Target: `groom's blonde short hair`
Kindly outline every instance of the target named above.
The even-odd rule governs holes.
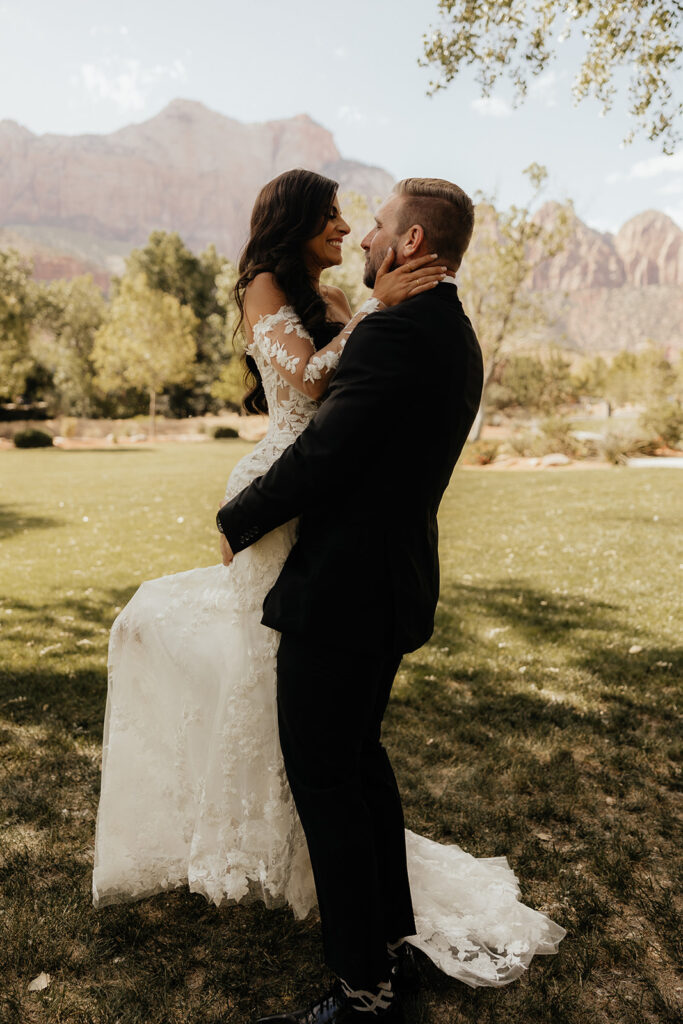
[[[432,178],[407,178],[398,182],[393,191],[403,197],[404,201],[397,212],[397,233],[402,234],[415,224],[422,225],[427,245],[457,271],[471,238],[474,224],[474,207],[471,199],[460,187],[444,179]]]

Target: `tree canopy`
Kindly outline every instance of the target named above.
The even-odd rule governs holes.
[[[50,375],[52,391],[56,397],[59,411],[66,414],[87,416],[96,414],[100,409],[99,396],[94,385],[94,370],[91,358],[95,335],[105,317],[107,307],[106,300],[90,274],[67,280],[55,280],[44,286],[38,292],[38,323],[40,329],[32,347],[33,352]]]
[[[232,355],[231,332],[225,323],[232,315],[230,294],[219,286],[219,279],[227,273],[229,278],[232,265],[210,246],[197,257],[185,244],[177,232],[152,231],[145,246],[132,251],[126,262],[126,275],[130,277],[143,273],[151,289],[174,296],[182,305],[190,308],[196,318],[195,340],[197,345],[196,360],[191,389],[178,384],[170,389],[170,408],[177,414],[198,414],[206,412],[211,404],[211,392],[213,384]]]
[[[478,436],[489,409],[488,385],[494,379],[502,359],[521,337],[528,341],[537,329],[547,321],[547,312],[541,298],[530,290],[528,283],[535,269],[559,253],[565,246],[569,231],[570,207],[559,207],[551,223],[547,226],[535,216],[534,209],[541,194],[547,177],[546,168],[533,163],[524,172],[533,188],[533,195],[525,206],[512,206],[506,211],[497,211],[491,199],[482,199],[476,207],[475,228],[472,242],[458,273],[458,280],[464,304],[483,350],[485,365],[484,386],[481,407],[473,433]]]
[[[104,389],[117,391],[126,385],[148,392],[150,399],[150,413],[153,435],[155,427],[156,398],[168,385],[186,383],[192,379],[196,353],[195,333],[197,320],[191,308],[181,304],[175,296],[150,288],[143,272],[133,276],[127,275],[122,279],[106,320],[95,336],[92,360],[97,370],[97,383]]]
[[[665,153],[671,153],[680,139],[681,91],[675,92],[676,73],[680,71],[683,46],[681,27],[683,4],[680,0],[601,0],[503,0],[499,4],[484,0],[439,0],[438,7],[443,19],[442,26],[425,34],[423,65],[437,68],[440,77],[429,85],[432,93],[448,85],[465,67],[474,67],[483,96],[489,96],[498,80],[505,74],[512,82],[518,102],[526,96],[529,80],[546,70],[556,55],[558,45],[578,29],[585,43],[585,54],[574,81],[572,92],[577,102],[591,95],[601,102],[605,111],[610,109],[618,90],[615,79],[623,68],[631,73],[628,95],[629,111],[636,125],[626,138],[629,142],[637,130],[645,131],[651,140],[659,140]]]
[[[26,391],[27,382],[35,364],[30,348],[35,312],[35,290],[32,280],[32,265],[16,250],[0,251],[0,399],[10,400],[22,395]]]

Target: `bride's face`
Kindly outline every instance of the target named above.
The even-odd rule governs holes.
[[[318,272],[326,268],[341,264],[343,259],[342,252],[342,243],[344,236],[350,232],[350,227],[342,217],[338,202],[335,198],[327,220],[322,230],[304,244],[304,253],[307,264]]]

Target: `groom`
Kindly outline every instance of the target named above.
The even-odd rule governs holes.
[[[400,182],[376,214],[376,225],[361,242],[366,253],[365,282],[370,288],[390,246],[398,267],[419,256],[435,253],[450,275],[435,288],[364,319],[351,334],[325,401],[309,426],[269,470],[218,511],[224,562],[271,530],[299,515],[299,536],[276,583],[265,599],[262,622],[282,633],[278,656],[278,714],[284,764],[308,843],[316,883],[326,960],[339,979],[332,991],[307,1010],[262,1019],[303,1024],[397,1024],[404,1020],[398,990],[409,950],[401,942],[415,931],[406,861],[403,814],[394,774],[380,739],[382,718],[402,655],[421,646],[431,636],[438,591],[437,509],[476,414],[483,384],[480,347],[458,297],[454,276],[470,240],[474,218],[472,202],[460,188],[442,179],[409,179]]]

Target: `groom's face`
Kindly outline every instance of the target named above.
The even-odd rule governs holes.
[[[375,216],[375,225],[361,241],[361,246],[365,252],[366,256],[363,280],[366,286],[373,288],[377,273],[387,253],[387,249],[391,246],[394,252],[394,260],[391,269],[400,261],[399,246],[400,240],[397,235],[398,211],[403,200],[401,196],[392,195],[381,205]]]

